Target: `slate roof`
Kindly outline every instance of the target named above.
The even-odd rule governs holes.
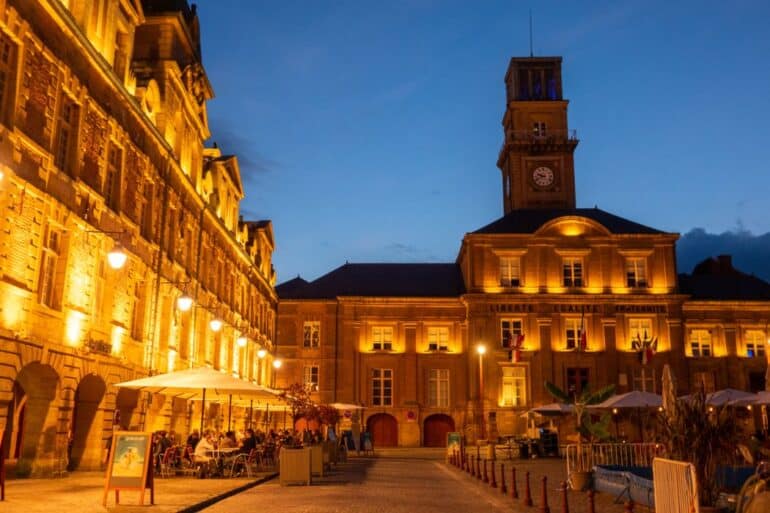
[[[770,300],[770,284],[755,276],[747,274],[732,267],[731,257],[723,255],[717,258],[710,258],[697,265],[691,274],[682,274],[678,276],[680,293],[691,295],[692,299],[701,300],[740,300],[753,301]]]
[[[595,221],[606,227],[612,234],[661,234],[665,233],[615,215],[597,208],[578,208],[574,209],[521,209],[515,210],[472,233],[479,234],[530,234],[536,232],[540,227],[551,220],[566,216],[581,216]]]
[[[464,285],[459,265],[452,263],[383,263],[353,264],[348,263],[311,282],[298,277],[278,285],[276,289],[279,299],[330,299],[342,296],[384,297],[458,297],[464,293]]]

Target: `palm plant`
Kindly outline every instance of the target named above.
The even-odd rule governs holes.
[[[726,465],[731,462],[740,434],[738,424],[726,404],[718,407],[712,407],[707,404],[705,392],[701,389],[690,397],[676,400],[671,415],[660,415],[658,419],[661,437],[667,445],[668,454],[674,459],[694,464],[698,485],[699,503],[704,506],[714,506],[718,498],[721,485],[718,470],[718,464]]]
[[[606,440],[610,438],[609,428],[610,416],[607,412],[603,413],[598,421],[594,421],[590,415],[586,415],[586,407],[603,402],[613,395],[615,390],[615,385],[609,385],[593,392],[587,385],[580,394],[569,394],[550,382],[546,382],[545,387],[550,395],[560,402],[573,405],[576,418],[576,430],[578,434],[577,448],[579,471],[584,472],[590,471],[590,468],[584,468],[588,461],[583,455],[583,441],[593,442],[599,440]]]

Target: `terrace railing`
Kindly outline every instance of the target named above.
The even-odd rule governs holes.
[[[602,443],[598,444],[571,444],[566,447],[567,476],[574,470],[590,470],[596,465],[645,466],[651,466],[654,457],[664,457],[666,453],[665,448],[662,444],[654,443]]]

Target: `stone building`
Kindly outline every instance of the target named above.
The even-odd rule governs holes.
[[[562,95],[561,57],[512,58],[506,77],[506,109],[502,120],[504,140],[497,162],[502,174],[503,217],[464,236],[454,264],[347,264],[311,282],[298,277],[278,286],[278,350],[285,363],[277,377],[279,384],[306,383],[320,402],[356,403],[364,407],[363,425],[374,435],[375,445],[444,445],[447,431],[461,431],[471,439],[524,433],[528,424],[522,413],[537,405],[553,402],[543,384],[549,380],[571,393],[615,383],[619,392],[642,390],[660,393],[662,366],[670,363],[682,394],[702,383],[708,391],[727,387],[751,390],[764,388],[770,315],[770,284],[735,270],[727,256],[706,260],[690,274],[678,274],[675,256],[677,234],[666,233],[594,208],[576,208],[573,154],[579,141],[567,122],[567,101]]]
[[[184,433],[197,405],[115,389],[114,384],[149,374],[206,365],[261,383],[271,383],[276,300],[272,225],[269,221],[243,222],[238,207],[244,195],[237,158],[203,144],[210,136],[205,104],[214,94],[201,61],[200,34],[197,13],[183,0],[0,0],[0,357],[0,427],[4,452],[19,475],[44,475],[56,470],[99,468],[112,429],[174,429]],[[127,256],[119,270],[108,264],[108,256]],[[209,422],[219,422],[215,411]]]

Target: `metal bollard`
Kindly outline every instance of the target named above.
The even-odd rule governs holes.
[[[541,513],[550,513],[550,509],[548,504],[547,485],[547,476],[543,476],[541,484],[541,497],[539,511]]]
[[[561,513],[569,513],[568,496],[568,491],[566,482],[561,482],[560,486],[562,498],[562,504]]]
[[[501,481],[500,490],[503,495],[507,494],[507,488],[505,480],[505,468],[503,463],[501,463]]]
[[[624,513],[633,513],[634,511],[634,501],[630,499],[625,504],[624,509]]]
[[[530,481],[530,475],[529,471],[525,471],[525,493],[523,503],[525,506],[530,507],[533,505],[531,494]]]
[[[588,493],[588,513],[595,513],[595,501],[594,490],[589,488]]]
[[[496,473],[496,464],[494,460],[492,460],[491,465],[491,471],[490,486],[493,488],[497,488]]]
[[[511,475],[511,495],[513,499],[518,499],[519,497],[517,486],[516,472],[516,468],[512,466]]]
[[[489,483],[487,464],[489,460],[485,459],[483,461],[483,477],[482,482],[485,483]]]

